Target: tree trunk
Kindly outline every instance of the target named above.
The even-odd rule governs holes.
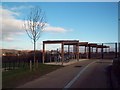
[[[36,43],[34,39],[34,70],[36,66],[35,64],[36,62]]]

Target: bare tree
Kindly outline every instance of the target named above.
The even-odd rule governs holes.
[[[29,14],[28,16],[27,14],[27,17],[24,22],[24,26],[25,30],[27,33],[27,34],[32,41],[33,41],[34,51],[34,65],[35,67],[36,59],[36,41],[40,38],[41,34],[44,29],[44,27],[46,23],[45,17],[45,13],[43,12],[41,8],[37,7],[33,8],[32,8]]]

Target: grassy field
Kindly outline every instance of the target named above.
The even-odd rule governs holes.
[[[25,83],[38,78],[44,75],[53,71],[62,67],[63,66],[57,65],[53,65],[39,64],[37,69],[35,70],[30,71],[30,70],[28,67],[24,68],[26,67],[22,68],[21,68],[14,70],[6,71],[2,72],[2,87],[5,88],[14,88]]]

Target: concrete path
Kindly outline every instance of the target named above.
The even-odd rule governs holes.
[[[76,59],[73,59],[68,62],[64,62],[63,65],[64,66],[70,65],[78,62]],[[62,62],[49,62],[47,63],[44,64],[53,65],[62,65]],[[79,59],[79,63],[81,61],[89,60],[90,59]]]
[[[67,88],[73,88],[77,87],[75,88],[81,88],[83,84],[84,86],[82,87],[89,87],[89,85],[87,86],[86,84],[90,84],[92,80],[94,82],[95,82],[97,86],[92,85],[92,87],[107,87],[106,83],[106,79],[104,69],[103,69],[104,68],[110,64],[112,62],[109,62],[110,60],[107,62],[109,63],[103,63],[107,65],[103,65],[96,60],[85,60],[85,61],[74,63],[74,64],[66,66],[50,73],[33,81],[27,83],[23,85],[18,87],[19,88],[65,88],[66,86],[70,86]],[[96,83],[98,78],[99,78],[100,81],[101,79],[100,83]],[[79,85],[79,81],[81,82],[80,87],[78,87]],[[98,84],[103,84],[103,86],[97,85]],[[96,68],[97,64],[99,67]],[[91,76],[92,78],[88,77]],[[101,68],[102,66],[103,68],[102,67],[102,71]],[[72,84],[69,83],[73,82],[72,83]],[[94,63],[97,62],[99,63]],[[78,79],[73,79],[76,78]],[[100,63],[101,65],[99,65]],[[95,73],[94,71],[95,69]],[[100,77],[99,75],[100,73]]]

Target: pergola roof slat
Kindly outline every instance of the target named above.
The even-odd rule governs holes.
[[[72,44],[76,45],[79,41],[80,40],[46,40],[48,41],[43,41],[44,44],[52,44],[61,43],[59,44],[64,43],[65,46],[65,44],[68,45],[74,45]]]
[[[79,42],[79,46],[87,46],[88,44],[88,42]]]
[[[89,43],[88,45],[91,47],[97,47],[97,44],[95,43]]]

